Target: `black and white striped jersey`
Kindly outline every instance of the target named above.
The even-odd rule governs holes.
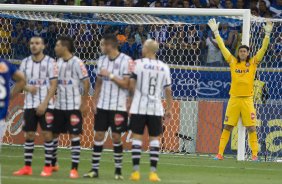
[[[161,100],[162,94],[164,88],[171,85],[171,81],[170,70],[168,65],[159,60],[155,60],[146,58],[135,60],[135,67],[131,77],[136,79],[136,86],[131,106],[130,113],[133,114],[149,115],[162,116],[164,115],[163,105]]]
[[[97,107],[101,109],[108,110],[122,111],[126,111],[126,102],[128,94],[128,90],[120,88],[117,84],[110,80],[109,78],[103,77],[102,79],[102,83],[101,90],[98,102]],[[128,56],[126,54],[120,53],[118,57],[117,56],[114,60],[110,60],[106,55],[100,57],[98,61],[98,66],[97,71],[98,75],[102,69],[106,69],[117,77],[122,78],[125,76],[129,76],[129,71],[128,67],[130,62],[132,59]]]
[[[66,61],[61,58],[60,57],[57,61],[59,74],[58,75],[58,81],[57,96],[55,106],[56,109],[65,110],[79,110],[81,103],[81,99],[80,88],[79,90],[81,80],[84,80],[88,78],[88,73],[86,68],[82,60],[76,56],[73,56],[73,57]]]
[[[38,89],[36,94],[32,95],[31,93],[26,93],[25,95],[24,108],[25,109],[37,108],[41,102],[43,102],[48,93],[48,92],[50,85],[50,80],[57,79],[58,75],[58,71],[57,64],[54,59],[49,56],[45,55],[43,59],[41,61],[37,62],[33,61],[31,56],[28,57],[21,61],[20,70],[24,73],[26,78],[27,84],[28,85],[36,86]],[[49,103],[48,108],[54,109],[54,99],[51,99]]]

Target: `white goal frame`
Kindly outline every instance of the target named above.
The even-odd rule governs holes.
[[[99,13],[122,14],[139,14],[162,15],[169,15],[206,16],[238,16],[243,19],[242,40],[242,44],[249,45],[250,34],[251,14],[250,9],[214,9],[194,8],[196,9],[188,8],[155,8],[133,7],[107,7],[83,6],[73,6],[51,5],[31,5],[9,4],[1,4],[0,11],[19,11],[42,12],[50,12],[73,13]],[[239,120],[238,127],[238,142],[237,161],[245,161],[245,127],[242,126],[241,120]]]

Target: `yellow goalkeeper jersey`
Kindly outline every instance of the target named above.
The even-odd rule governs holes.
[[[267,49],[269,42],[269,36],[265,36],[261,49],[259,50],[255,56],[250,59],[248,63],[245,61],[238,62],[237,58],[233,56],[225,46],[223,41],[221,37],[217,34],[216,39],[219,47],[225,59],[229,64],[230,65],[231,77],[231,86],[230,91],[229,93],[231,97],[244,97],[253,96],[254,94],[254,80],[257,67],[257,66],[262,59]]]

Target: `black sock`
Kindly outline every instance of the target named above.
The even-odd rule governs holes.
[[[159,149],[160,151],[159,144],[159,140],[154,140],[150,142],[150,161],[151,171],[154,172],[157,170],[157,164],[159,160]]]
[[[45,141],[44,145],[45,153],[45,166],[51,166],[53,154],[53,141]]]
[[[53,151],[52,162],[52,166],[55,166],[57,163],[57,154],[58,142],[58,138],[54,138],[53,141]]]
[[[104,142],[102,141],[100,142],[94,141],[94,144],[92,156],[92,170],[96,172],[98,174],[100,162],[101,156],[101,154],[103,150],[103,146]]]
[[[113,145],[114,149],[114,153],[115,169],[115,174],[119,174],[121,175],[122,164],[123,154],[123,147],[122,142],[118,143],[114,143]]]
[[[139,171],[139,167],[140,163],[141,155],[142,141],[138,140],[135,140],[135,138],[132,142],[132,156],[133,170],[135,171]]]
[[[71,169],[76,169],[77,171],[79,162],[80,156],[80,150],[81,152],[80,148],[81,150],[80,145],[80,138],[78,137],[74,138],[71,141],[71,153],[72,161],[72,165]]]
[[[34,141],[32,140],[26,140],[24,146],[24,157],[25,165],[27,166],[31,166],[32,160],[34,149]]]

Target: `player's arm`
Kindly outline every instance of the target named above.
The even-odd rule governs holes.
[[[16,82],[15,85],[11,91],[10,97],[12,100],[15,96],[17,94],[21,92],[26,84],[26,82],[23,72],[22,72],[18,70],[16,71],[15,71],[12,77],[15,82]]]
[[[79,62],[77,62],[77,68],[76,66],[77,72],[77,74],[83,86],[83,93],[81,95],[81,101],[80,110],[82,114],[85,114],[87,111],[87,103],[88,95],[90,87],[90,83],[88,73],[86,68],[83,62],[81,61]]]
[[[264,24],[265,36],[263,40],[262,45],[262,46],[259,50],[254,57],[257,64],[261,61],[265,54],[267,50],[270,40],[270,35],[272,31],[273,27],[273,23],[271,22],[267,22],[265,26]]]
[[[106,77],[107,77],[121,88],[126,89],[128,89],[129,85],[130,74],[129,70],[129,66],[132,61],[130,58],[126,63],[125,61],[122,67],[123,67],[122,73],[123,77],[121,78],[116,76],[105,69],[101,69],[100,74],[101,76]]]
[[[217,23],[215,19],[210,19],[208,22],[208,24],[210,28],[213,32],[215,36],[218,46],[222,53],[222,54],[227,62],[230,63],[232,55],[228,49],[226,47],[224,43],[224,42],[219,34],[218,28],[219,24],[219,22]]]
[[[102,81],[101,77],[97,76],[96,78],[93,97],[93,103],[94,107],[93,111],[95,115],[97,110],[98,109],[96,109],[98,101],[99,101],[100,94],[101,90],[102,84],[103,81]]]
[[[87,106],[86,103],[87,105],[88,94],[90,87],[90,82],[88,77],[82,80],[83,89],[83,93],[81,95],[81,104],[80,111],[83,113],[81,114],[85,114],[87,110]]]
[[[46,110],[48,107],[49,102],[54,96],[56,92],[58,81],[58,74],[57,63],[56,65],[55,61],[51,61],[54,63],[50,64],[50,68],[48,68],[50,74],[49,79],[50,84],[49,89],[46,96],[44,100],[38,107],[36,111],[36,114],[39,116],[43,116],[41,115],[45,114]]]
[[[166,118],[170,119],[172,116],[172,109],[173,99],[172,95],[171,84],[172,84],[170,71],[169,67],[166,68],[165,80],[163,82],[164,92],[166,100],[166,104],[165,117]]]

